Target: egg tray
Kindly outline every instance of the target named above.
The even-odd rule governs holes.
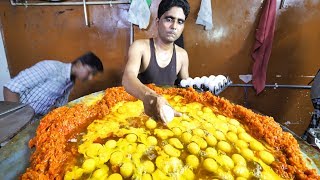
[[[223,91],[229,86],[233,83],[232,82],[229,77],[227,77],[227,81],[224,83],[219,85],[219,88],[215,89],[215,87],[213,91],[210,91],[206,86],[206,90],[211,92],[212,94],[217,95],[218,95]]]
[[[224,84],[219,83],[219,88],[216,89],[215,87],[213,91],[209,90],[210,89],[203,84],[201,84],[201,88],[199,88],[195,85],[194,84],[192,88],[199,92],[204,92],[208,91],[217,96],[218,95],[223,91],[229,86],[233,83],[232,82],[228,76],[226,77],[227,79],[227,81],[223,83]],[[183,88],[185,88],[179,85],[178,87]],[[189,87],[188,85],[187,87]]]
[[[308,131],[308,135],[307,140],[312,146],[317,146],[320,150],[320,129],[312,128]]]

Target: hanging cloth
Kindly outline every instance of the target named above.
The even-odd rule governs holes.
[[[148,27],[151,13],[150,12],[149,6],[147,1],[145,0],[132,0],[130,6],[129,10],[128,21],[134,24],[139,26],[140,29],[145,29]]]
[[[212,17],[212,13],[211,0],[202,0],[201,3],[200,9],[198,15],[196,22],[196,24],[199,24],[205,26],[205,30],[211,30],[213,27]]]
[[[254,46],[253,47],[252,57],[254,62],[252,71],[253,77],[253,85],[255,89],[257,94],[258,94],[265,88],[266,76],[267,69],[268,63],[271,53],[274,34],[276,14],[276,0],[266,0],[263,8],[258,27],[256,30]]]

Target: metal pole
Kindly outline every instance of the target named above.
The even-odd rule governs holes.
[[[286,88],[301,89],[310,89],[311,87],[312,86],[300,85],[279,85],[276,83],[273,85],[265,85],[265,87],[270,88],[275,88],[273,89],[280,88]],[[253,87],[253,84],[231,84],[228,86],[233,87]]]
[[[86,0],[83,0],[83,7],[84,11],[85,21],[86,26],[89,26],[87,14],[86,4]]]
[[[130,46],[133,42],[133,38],[134,39],[133,35],[134,35],[133,29],[133,25],[134,24],[130,23]]]
[[[83,2],[24,2],[18,3],[13,1],[15,0],[10,0],[11,4],[11,5],[16,6],[68,6],[83,5]],[[113,1],[100,1],[86,2],[86,5],[103,5],[120,4],[130,4],[130,0],[117,0]]]

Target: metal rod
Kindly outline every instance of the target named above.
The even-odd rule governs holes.
[[[133,35],[134,35],[133,29],[133,25],[134,24],[130,23],[130,46],[133,42],[133,38],[134,39]]]
[[[16,6],[68,6],[83,5],[83,2],[25,2],[17,3],[13,1],[15,0],[10,0],[11,4],[11,5]],[[130,0],[118,0],[114,1],[100,1],[86,2],[86,5],[103,5],[120,4],[130,4]]]
[[[280,85],[276,83],[273,85],[265,85],[265,87],[270,88],[286,88],[301,89],[310,89],[311,87],[312,86],[300,85]],[[253,87],[253,84],[231,84],[228,86],[233,87]]]
[[[87,14],[86,1],[87,0],[83,0],[83,7],[84,11],[85,21],[86,26],[89,26]]]

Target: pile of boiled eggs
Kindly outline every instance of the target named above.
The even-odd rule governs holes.
[[[216,76],[212,75],[208,76],[210,77],[205,76],[192,78],[189,77],[189,78],[181,80],[180,85],[182,87],[191,87],[199,90],[206,91],[210,90],[209,91],[215,94],[220,91],[225,87],[230,84],[231,84],[231,82],[229,78],[223,75],[218,75]]]

